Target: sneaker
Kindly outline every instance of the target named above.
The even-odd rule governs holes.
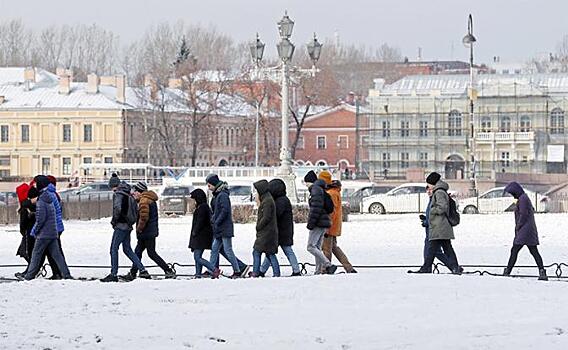
[[[420,268],[419,270],[415,271],[409,270],[408,273],[427,274],[432,273],[432,271],[433,270],[429,269]]]
[[[100,279],[100,282],[118,282],[118,277],[114,275],[110,274],[109,275],[102,279]]]
[[[251,271],[251,272],[248,273],[248,277],[253,278],[255,278],[260,277],[260,276],[256,274],[257,273]]]
[[[62,278],[62,276],[58,275],[53,275],[47,279],[52,280],[61,280]]]
[[[174,279],[176,278],[176,274],[174,270],[172,269],[168,269],[170,270],[165,271],[165,278],[168,279]]]
[[[14,274],[15,277],[19,279],[24,279],[24,278],[26,274],[25,272],[18,272]]]
[[[242,273],[240,272],[235,272],[230,276],[229,277],[229,278],[234,279],[240,278],[242,277]]]
[[[127,281],[132,281],[136,278],[136,274],[134,274],[131,272],[128,273],[124,275],[119,276],[119,278],[124,280]]]
[[[301,272],[293,272],[291,276],[291,277],[302,276]]]
[[[348,273],[358,273],[358,271],[353,268],[350,270],[346,272]]]
[[[325,273],[331,275],[335,273],[337,269],[337,266],[335,265],[331,265],[329,266],[325,269]]]
[[[148,271],[144,270],[145,271],[140,271],[139,276],[139,278],[146,279],[150,279],[152,278],[150,274],[149,275]]]
[[[539,269],[539,276],[538,280],[547,281],[548,281],[548,279],[547,274],[545,269]]]
[[[216,268],[213,272],[211,276],[211,278],[215,279],[219,278],[219,277],[221,274],[221,270],[218,268]]]

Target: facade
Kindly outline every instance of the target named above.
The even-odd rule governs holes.
[[[390,85],[385,85],[382,79],[375,79],[375,88],[370,91],[371,112],[368,116],[369,128],[369,168],[375,178],[394,177],[403,178],[411,168],[420,168],[426,171],[439,171],[450,179],[464,179],[470,177],[470,122],[468,89],[470,81],[469,75],[423,75],[406,77]],[[565,118],[568,90],[568,74],[534,74],[530,75],[478,75],[475,79],[474,102],[474,150],[476,162],[476,177],[481,178],[495,178],[496,172],[537,173],[566,173],[566,147],[568,140],[566,136]]]

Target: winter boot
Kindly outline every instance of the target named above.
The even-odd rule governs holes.
[[[416,271],[409,270],[406,272],[410,273],[423,274],[428,274],[432,273],[432,269],[431,268],[429,269],[422,267],[420,269]]]
[[[52,280],[61,280],[62,278],[62,276],[57,274],[53,274],[52,276],[47,279]]]
[[[358,271],[353,268],[350,270],[346,272],[348,273],[358,273]]]
[[[232,279],[237,279],[242,277],[242,276],[241,272],[235,272],[229,277]]]
[[[548,279],[546,269],[539,269],[539,276],[538,280],[547,281],[548,281]]]
[[[503,272],[503,276],[510,276],[511,272],[512,272],[512,268],[508,267],[506,267]]]
[[[152,278],[150,274],[149,274],[147,270],[143,270],[145,271],[140,271],[139,276],[139,278],[146,279],[150,279]]]
[[[118,277],[114,275],[110,274],[109,275],[102,279],[100,279],[100,282],[118,282]]]
[[[174,270],[170,268],[166,271],[165,272],[165,278],[168,279],[174,279],[176,278],[176,274]]]
[[[13,275],[17,278],[20,279],[22,279],[23,280],[25,276],[26,272],[18,272]]]
[[[337,268],[337,266],[332,264],[333,265],[328,266],[325,270],[325,273],[328,274],[332,275],[336,272]]]
[[[213,272],[211,276],[211,278],[215,279],[219,278],[219,277],[221,274],[221,270],[218,268],[216,268]]]
[[[119,276],[120,279],[127,281],[133,281],[136,277],[136,273],[133,273],[132,271],[124,275]]]
[[[293,272],[291,276],[291,277],[302,276],[301,272]]]

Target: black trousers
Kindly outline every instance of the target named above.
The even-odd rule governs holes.
[[[525,246],[523,245],[514,245],[511,249],[511,254],[507,265],[509,269],[512,269],[516,263],[519,251]],[[527,246],[537,265],[539,269],[543,269],[544,267],[542,258],[538,250],[537,246]]]
[[[151,238],[153,239],[138,240],[136,246],[135,253],[141,261],[142,259],[142,255],[145,250],[147,250],[147,253],[150,259],[154,261],[164,272],[169,271],[170,269],[166,262],[157,254],[156,250],[156,238]],[[134,264],[131,269],[131,274],[137,274],[138,270]]]
[[[55,276],[62,277],[61,273],[54,258],[53,258],[49,252],[49,250],[45,250],[45,251],[42,256],[40,266],[42,266],[45,262],[46,257],[52,271],[53,276]],[[57,240],[57,244],[59,252],[60,252],[64,259],[64,254],[62,249],[60,235]]]
[[[430,271],[432,270],[432,265],[434,261],[437,252],[439,252],[441,248],[446,256],[448,257],[448,261],[450,270],[455,271],[459,268],[457,257],[451,243],[451,240],[431,240],[428,250],[427,255],[424,261],[424,265],[422,266],[421,270]]]

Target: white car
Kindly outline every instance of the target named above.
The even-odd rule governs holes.
[[[505,187],[497,187],[491,189],[476,197],[470,197],[458,201],[458,206],[464,214],[491,213],[500,213],[514,210],[515,200],[509,193],[504,192]],[[525,192],[531,200],[536,212],[547,212],[548,197],[532,191],[525,190]]]
[[[426,192],[426,185],[423,183],[408,183],[399,186],[383,194],[376,194],[362,199],[361,206],[361,212],[364,213],[380,214],[391,213],[416,213],[425,211],[429,201],[429,198]]]

